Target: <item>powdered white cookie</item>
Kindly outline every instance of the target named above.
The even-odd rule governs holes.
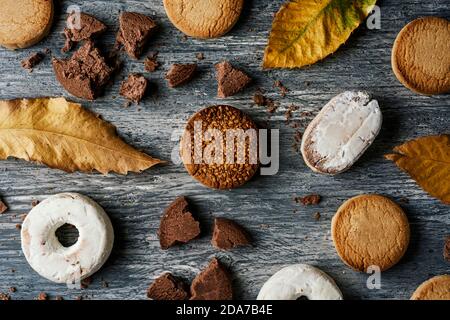
[[[370,94],[364,92],[359,92],[347,91],[333,98],[320,112],[307,128],[304,134],[302,142],[301,151],[305,162],[313,171],[332,175],[341,173],[347,170],[356,162],[375,139],[381,129],[382,121],[382,116],[377,100],[371,100]]]
[[[56,283],[72,283],[85,278],[98,271],[108,258],[112,249],[114,240],[114,232],[109,218],[101,207],[91,199],[76,193],[64,193],[52,196],[42,202],[31,210],[24,221],[21,232],[22,249],[28,262],[34,270],[42,276]],[[78,229],[79,235],[78,241],[70,247],[64,247],[59,241],[55,234],[56,230],[65,224],[72,224]]]
[[[305,297],[309,300],[343,300],[342,294],[332,278],[318,268],[303,264],[298,264],[286,267],[274,274],[264,285],[260,291],[257,300],[296,300],[301,297]]]

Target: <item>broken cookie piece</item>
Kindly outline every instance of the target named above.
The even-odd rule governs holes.
[[[122,45],[127,53],[130,57],[137,60],[141,54],[144,47],[148,39],[155,31],[157,27],[156,23],[150,18],[143,14],[132,12],[123,12],[119,18],[119,22],[120,26],[116,41],[119,46]]]
[[[64,30],[64,34],[66,39],[64,47],[60,50],[63,52],[67,52],[71,50],[74,44],[84,40],[88,40],[89,39],[105,32],[107,28],[105,24],[89,14],[73,12],[68,17],[66,22],[67,26]]]
[[[195,74],[195,73],[197,69],[197,64],[173,64],[166,75],[166,79],[168,83],[169,87],[173,88],[181,85],[191,80]]]
[[[223,218],[217,218],[215,219],[213,235],[211,243],[215,247],[222,250],[229,250],[236,247],[249,245],[252,242],[247,232],[239,225],[235,222],[231,220]]]
[[[1,200],[0,201],[0,214],[1,214],[5,213],[8,209],[8,208],[5,203]]]
[[[22,68],[29,70],[31,72],[33,68],[37,65],[44,59],[44,55],[38,52],[34,53],[33,52],[30,56],[25,59],[21,61],[21,64]]]
[[[148,55],[145,60],[144,63],[144,67],[147,72],[155,72],[158,67],[159,67],[159,63],[157,60],[158,52],[154,52],[154,53]]]
[[[57,79],[68,92],[77,97],[89,100],[94,100],[101,92],[113,73],[113,68],[107,65],[105,59],[94,45],[93,42],[88,40],[68,59],[58,59],[54,58],[52,62],[55,74]]]
[[[218,83],[218,98],[225,98],[233,95],[244,89],[251,81],[250,77],[242,71],[233,67],[228,61],[224,61],[215,65],[216,72],[216,76]]]
[[[302,197],[297,197],[294,199],[296,203],[300,203],[305,206],[314,205],[315,205],[319,204],[321,200],[321,196],[316,194],[311,194],[313,195],[310,195]]]
[[[161,248],[165,250],[179,243],[186,243],[197,237],[200,233],[200,229],[199,222],[195,220],[192,214],[189,210],[189,205],[185,197],[179,197],[166,209],[161,219],[160,226],[158,233],[160,241]]]
[[[230,275],[224,266],[215,258],[213,258],[206,269],[199,273],[193,281],[191,287],[191,300],[232,300],[233,296],[232,289],[232,283]]]
[[[186,285],[180,279],[176,278],[169,273],[166,273],[159,277],[158,277],[148,289],[147,292],[147,298],[154,300],[185,300],[189,298],[189,293]]]
[[[144,97],[148,86],[148,81],[144,76],[137,74],[130,74],[127,80],[123,81],[120,90],[120,95],[138,104]]]

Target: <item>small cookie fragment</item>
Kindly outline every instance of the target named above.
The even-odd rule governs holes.
[[[8,209],[7,205],[1,200],[0,201],[0,214],[1,214],[5,213]]]
[[[387,198],[379,195],[362,195],[350,199],[343,203],[335,215],[332,220],[332,236],[334,244],[338,254],[344,263],[354,269],[365,273],[370,266],[378,266],[382,272],[398,263],[406,251],[408,247],[410,236],[410,229],[407,217],[399,205]]]
[[[144,62],[144,67],[147,72],[155,72],[158,67],[159,67],[159,63],[157,60],[158,52],[155,52],[147,56]]]
[[[244,1],[242,0],[164,0],[164,5],[167,15],[176,28],[188,36],[199,38],[212,38],[219,37],[229,32],[238,20],[242,10]]]
[[[228,219],[222,218],[216,218],[215,220],[212,241],[211,240],[212,245],[218,249],[223,250],[230,250],[230,249],[242,246],[246,246],[250,244],[251,240],[248,234],[240,225],[233,221]]]
[[[314,195],[310,195],[303,197],[299,197],[295,198],[295,202],[298,203],[300,203],[305,206],[314,205],[315,205],[319,204],[321,200],[321,196],[316,194],[312,194]]]
[[[191,296],[190,300],[232,300],[233,298],[231,276],[224,266],[215,258],[213,258],[205,270],[199,273],[193,281],[191,287]]]
[[[119,18],[119,23],[120,25],[116,40],[118,45],[122,45],[129,56],[134,59],[139,59],[145,45],[150,37],[155,31],[157,28],[157,24],[152,19],[145,15],[134,12],[122,12]]]
[[[179,197],[166,209],[161,219],[160,226],[158,232],[161,248],[165,250],[179,243],[186,243],[196,238],[200,233],[200,229],[199,222],[195,220],[192,214],[189,210],[189,205],[185,197]]]
[[[233,67],[230,62],[224,61],[215,65],[217,82],[218,82],[218,98],[225,98],[234,95],[242,90],[250,83],[252,79],[246,74],[242,71]]]
[[[450,275],[439,275],[441,276],[436,276],[426,281],[420,285],[412,295],[411,300],[450,300]]]
[[[258,147],[258,128],[251,118],[238,109],[225,105],[219,105],[206,108],[196,113],[189,120],[180,142],[180,154],[184,165],[190,175],[207,187],[219,189],[230,189],[240,187],[251,179],[256,173],[259,167],[257,145]],[[201,129],[202,137],[209,132],[213,131],[217,133],[217,141],[208,144],[202,139],[195,138],[194,135],[198,135]],[[236,138],[229,140],[234,142],[227,143],[227,135]]]
[[[67,52],[71,50],[74,44],[84,40],[88,40],[105,32],[107,28],[105,24],[97,19],[91,15],[84,13],[72,12],[68,17],[66,21],[67,26],[64,30],[65,40],[65,44],[61,51],[63,52]]]
[[[449,262],[450,262],[450,235],[446,237],[444,246],[443,255],[445,260]]]
[[[0,27],[0,45],[10,49],[22,49],[32,46],[42,40],[50,31],[53,20],[54,12],[54,7],[53,0],[1,0]]]
[[[168,83],[169,87],[173,88],[181,85],[186,83],[192,79],[197,69],[197,64],[173,64],[166,75],[166,79]]]
[[[22,68],[23,68],[30,71],[44,59],[44,55],[38,52],[34,53],[33,53],[28,57],[21,61],[21,64]]]
[[[137,74],[130,74],[127,80],[123,81],[121,85],[120,91],[120,95],[138,104],[144,97],[148,86],[148,81],[144,76]]]
[[[415,20],[406,25],[400,32],[395,41],[392,53],[392,66],[394,73],[399,81],[406,87],[415,92],[427,95],[442,94],[450,92],[450,28],[450,21],[444,18],[434,17],[424,17]]]
[[[52,62],[55,74],[57,79],[66,90],[73,95],[79,98],[90,100],[94,100],[99,95],[110,78],[114,70],[108,65],[98,49],[95,47],[93,42],[88,40],[68,59],[58,59],[54,58]]]
[[[184,283],[180,280],[176,278],[169,273],[165,273],[156,279],[148,289],[147,292],[147,298],[154,300],[185,300],[189,298],[189,294],[188,289]]]

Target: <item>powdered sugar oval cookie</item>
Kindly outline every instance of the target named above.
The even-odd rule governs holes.
[[[167,15],[176,28],[177,28],[185,34],[192,37],[201,38],[212,38],[219,37],[231,30],[238,20],[243,7],[243,0],[164,0],[164,5]]]
[[[304,134],[301,147],[301,151],[305,162],[312,170],[319,173],[335,175],[343,172],[347,170],[356,162],[375,139],[381,129],[382,121],[382,116],[377,100],[371,100],[370,95],[366,92],[361,91],[357,92],[350,91],[346,91],[333,98],[319,113],[307,128]]]

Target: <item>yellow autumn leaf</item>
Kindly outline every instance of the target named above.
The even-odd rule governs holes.
[[[111,172],[126,174],[130,172],[140,172],[162,162],[143,153],[130,146],[118,137],[115,127],[95,114],[85,109],[81,105],[69,102],[63,98],[44,98],[40,99],[28,99],[5,101],[0,101],[0,159],[4,160],[9,157],[13,157],[44,164],[52,168],[56,168],[69,172],[79,171],[90,172],[96,170],[104,174]]]
[[[393,149],[395,153],[384,156],[395,163],[398,167],[409,174],[421,187],[431,195],[439,199],[446,204],[450,204],[450,135],[441,135],[437,136],[429,136],[410,141]]]
[[[349,38],[351,34],[369,14],[374,8],[376,0],[292,0],[282,6],[275,17],[265,52],[263,64],[263,68],[295,68],[313,64],[333,53]]]

